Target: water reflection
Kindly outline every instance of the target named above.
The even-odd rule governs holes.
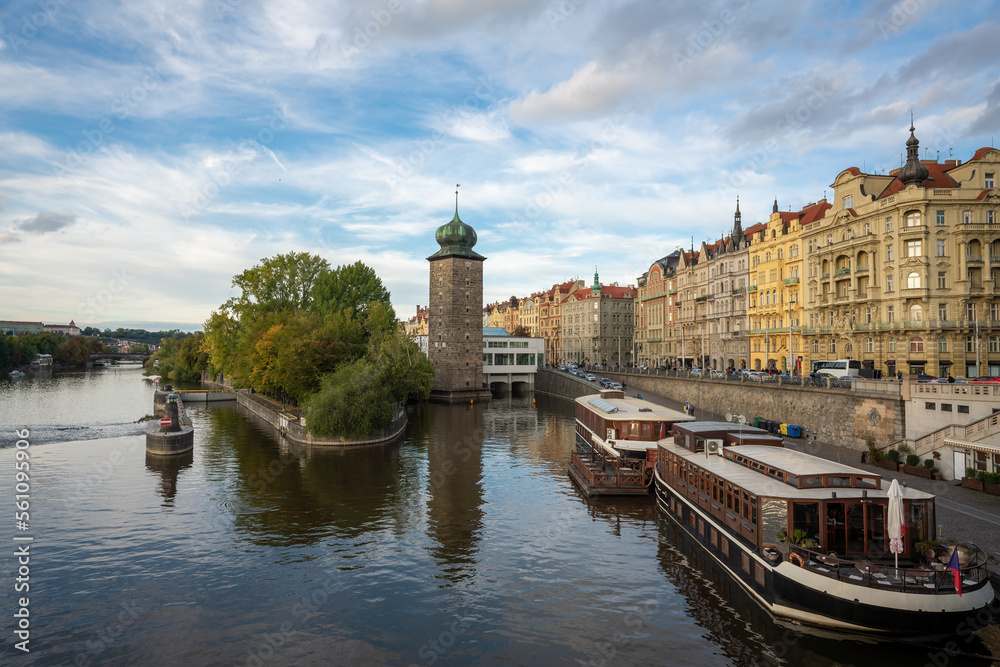
[[[297,546],[322,544],[328,536],[354,537],[408,520],[398,509],[415,505],[416,494],[414,486],[398,481],[414,476],[415,470],[400,455],[400,441],[362,448],[327,448],[300,446],[279,437],[270,425],[248,412],[237,409],[214,408],[202,411],[208,433],[203,440],[208,469],[220,465],[217,475],[230,480],[231,493],[222,500],[223,509],[231,514],[235,529],[257,545]]]
[[[427,508],[428,534],[437,543],[429,549],[439,564],[444,577],[452,584],[457,584],[475,574],[477,545],[481,538],[483,513],[483,429],[485,405],[481,403],[467,406],[430,405],[426,410],[427,420],[418,426],[417,432],[425,431],[424,441],[427,455]]]
[[[163,498],[162,508],[172,508],[177,491],[177,482],[180,472],[192,466],[194,458],[193,450],[181,454],[168,456],[154,454],[146,452],[145,464],[148,471],[160,474],[160,483],[157,491]]]

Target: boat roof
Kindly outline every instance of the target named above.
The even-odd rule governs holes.
[[[741,432],[745,434],[765,435],[769,435],[768,431],[743,424],[721,421],[698,421],[694,423],[686,423],[678,426],[686,431],[694,434],[708,432],[728,431],[734,433]]]
[[[831,487],[797,488],[775,478],[719,455],[707,455],[703,452],[693,452],[670,441],[661,441],[660,447],[680,457],[685,459],[757,496],[792,499],[815,500],[829,499],[834,491],[839,499],[861,498],[865,491],[869,499],[884,499],[888,497],[888,483],[881,489],[858,487]],[[845,474],[880,477],[876,474],[793,450],[764,445],[743,445],[731,448],[735,453],[799,476]],[[933,500],[933,495],[909,487],[901,487],[905,500]]]
[[[618,420],[666,422],[685,422],[694,421],[695,417],[676,410],[641,399],[635,398],[606,398],[598,394],[578,397],[575,401],[585,408],[597,413],[607,415]]]

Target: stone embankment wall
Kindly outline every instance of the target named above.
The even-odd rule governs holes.
[[[706,413],[745,415],[749,421],[757,417],[789,423],[817,433],[817,440],[853,449],[864,449],[869,438],[880,447],[902,439],[905,435],[904,405],[895,385],[884,383],[869,390],[859,389],[843,390],[737,382],[650,376],[603,372],[602,376],[626,383],[628,395],[645,392],[681,403],[688,402],[694,404],[696,417]],[[570,398],[597,392],[600,387],[558,371],[543,370],[538,373],[535,390]]]
[[[407,425],[407,417],[405,409],[401,409],[393,425],[365,439],[323,438],[314,436],[306,431],[299,420],[291,420],[266,399],[240,390],[237,394],[237,404],[264,421],[290,440],[299,444],[321,446],[335,446],[339,447],[367,445],[388,442],[402,435]]]

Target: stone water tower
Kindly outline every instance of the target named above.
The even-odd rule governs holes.
[[[428,258],[430,269],[428,326],[428,357],[436,373],[430,399],[434,402],[459,403],[490,399],[489,389],[483,386],[483,341],[482,328],[483,262],[487,259],[473,250],[478,239],[475,230],[460,219],[458,212],[458,197],[456,191],[456,207],[453,219],[436,230],[435,239],[441,248]]]

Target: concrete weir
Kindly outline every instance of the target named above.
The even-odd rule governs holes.
[[[148,421],[146,436],[146,449],[147,453],[160,456],[168,456],[187,453],[193,451],[193,440],[194,430],[190,420],[185,414],[182,399],[167,388],[156,392],[154,396],[154,414],[164,419],[169,418],[171,423],[165,425],[158,419]]]

